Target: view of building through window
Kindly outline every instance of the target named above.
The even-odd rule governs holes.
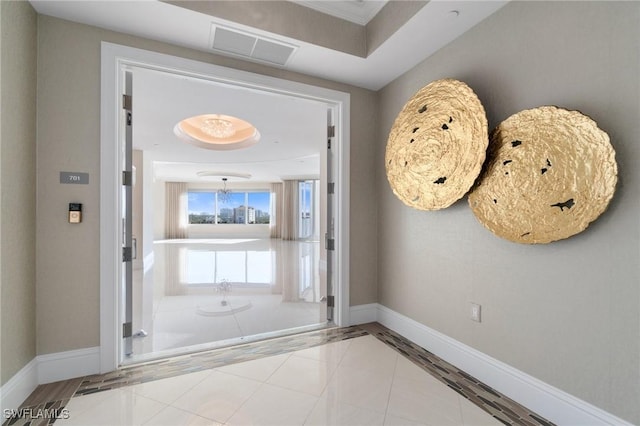
[[[188,191],[188,208],[189,224],[270,224],[270,192],[232,192],[226,200],[219,199],[218,193],[209,191]]]

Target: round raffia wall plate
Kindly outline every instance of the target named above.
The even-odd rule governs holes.
[[[432,82],[417,92],[406,104],[394,122],[387,141],[385,160],[387,177],[394,194],[407,205],[422,210],[436,210],[448,207],[463,196],[470,189],[480,172],[485,158],[488,141],[488,127],[485,111],[477,96],[465,83],[451,79],[445,79]]]
[[[614,193],[617,180],[617,166],[614,152],[607,134],[599,128],[593,120],[579,112],[548,106],[518,112],[504,121],[491,134],[487,163],[479,180],[469,196],[469,203],[475,215],[482,224],[498,236],[515,242],[532,244],[545,243],[567,238],[582,231],[605,211]]]

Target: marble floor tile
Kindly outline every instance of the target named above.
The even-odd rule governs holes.
[[[253,380],[244,378],[229,374],[214,371],[207,377],[175,401],[172,405],[177,408],[194,413],[198,415],[217,422],[224,423],[235,413],[237,409],[245,403],[256,391],[260,386],[260,382]]]
[[[190,412],[178,409],[172,406],[168,406],[144,424],[144,426],[175,426],[179,425],[190,426],[223,426],[222,423],[213,422],[209,419],[202,417]]]
[[[148,421],[166,407],[167,405],[135,394],[131,389],[116,389],[109,392],[106,397],[95,404],[89,405],[84,401],[79,407],[73,398],[67,406],[69,413],[69,418],[56,421],[55,423],[65,426],[77,425],[81,426],[92,425],[108,426],[119,425],[141,425]],[[88,399],[91,395],[84,397]]]
[[[318,398],[304,393],[290,390],[268,384],[263,384],[258,391],[253,394],[236,412],[225,424],[231,426],[266,425],[278,426],[293,425],[302,425],[311,412],[317,402]]]
[[[549,422],[420,347],[378,324],[321,330],[223,349],[191,354],[129,367],[102,375],[94,375],[41,387],[26,401],[35,405],[23,407],[23,414],[6,420],[4,426],[84,425],[159,425],[276,425],[280,426],[309,425],[466,426],[521,425],[550,426]],[[55,419],[35,418],[33,414],[48,410],[62,415]]]
[[[343,426],[382,426],[384,422],[384,413],[364,409],[341,402],[333,395],[325,395],[319,399],[311,414],[305,423],[305,426],[324,426],[328,425]]]
[[[288,389],[309,394],[316,396],[320,396],[325,388],[336,367],[335,365],[322,361],[292,356],[284,362],[272,376],[268,379],[268,383]]]
[[[351,340],[344,340],[317,346],[293,352],[291,356],[296,356],[311,359],[322,361],[336,365],[340,363],[346,351],[351,343]]]
[[[340,365],[337,369],[327,386],[322,396],[332,399],[339,400],[347,404],[355,406],[364,409],[384,413],[388,402],[393,377],[385,372],[381,373],[372,370],[354,369]]]
[[[285,361],[289,359],[290,354],[282,354],[280,355],[270,356],[250,361],[233,364],[217,368],[218,371],[243,377],[263,382],[269,379],[273,374]]]
[[[139,395],[167,404],[171,404],[206,378],[211,375],[210,371],[195,372],[197,373],[186,374],[162,380],[155,381],[134,385],[129,388],[134,392]]]

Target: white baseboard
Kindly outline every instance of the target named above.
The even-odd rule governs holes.
[[[92,374],[96,374],[100,372],[100,347],[88,348],[37,356],[38,374],[38,384],[44,384],[69,379]]]
[[[17,409],[34,390],[39,385],[99,373],[100,369],[100,347],[82,349],[37,356],[33,359],[0,388],[0,396],[2,412],[6,409]]]
[[[355,325],[368,323],[377,321],[378,308],[379,304],[375,303],[370,304],[351,306],[350,309],[350,325]]]
[[[8,381],[0,388],[0,403],[3,414],[8,409],[17,409],[23,401],[34,391],[38,384],[37,358],[34,358]]]
[[[508,365],[420,323],[379,304],[351,306],[352,318],[365,319],[361,322],[351,322],[355,324],[376,321],[466,372],[512,399],[555,423],[563,425],[609,425],[622,426],[631,424],[607,412]]]

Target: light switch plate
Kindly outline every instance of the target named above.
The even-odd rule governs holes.
[[[481,305],[475,303],[471,303],[470,316],[472,320],[477,322],[481,322]]]

